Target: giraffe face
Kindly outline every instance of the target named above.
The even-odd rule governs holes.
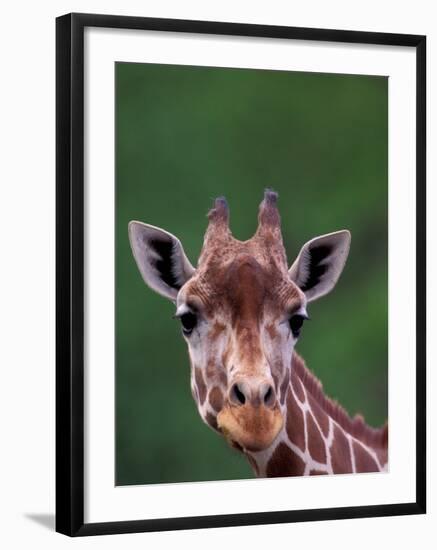
[[[201,416],[208,425],[225,436],[232,445],[244,451],[260,451],[272,445],[283,426],[293,350],[299,336],[306,313],[307,303],[330,291],[341,273],[349,250],[350,236],[349,231],[340,231],[313,239],[304,245],[293,264],[288,268],[281,232],[275,192],[267,191],[260,206],[258,228],[253,238],[243,242],[234,238],[229,229],[227,203],[218,198],[209,214],[209,222],[197,268],[191,265],[179,240],[162,229],[139,222],[129,222],[129,236],[134,257],[145,282],[153,289],[174,302],[190,355],[192,392]]]
[[[302,323],[307,316],[305,294],[276,267],[262,265],[250,251],[250,246],[240,248],[223,263],[210,263],[183,286],[178,294],[176,316],[180,318],[183,334],[188,346],[191,366],[191,387],[200,415],[207,424],[224,435],[233,446],[252,451],[261,450],[271,445],[283,426],[285,396],[289,378],[292,353],[300,332]]]

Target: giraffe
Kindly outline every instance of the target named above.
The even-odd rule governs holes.
[[[136,221],[129,222],[129,237],[133,254],[142,277],[148,286],[174,303],[188,349],[191,367],[191,391],[201,417],[208,426],[223,436],[233,448],[244,454],[257,477],[274,477],[386,471],[388,462],[388,424],[376,429],[368,426],[360,415],[351,418],[340,405],[325,395],[321,384],[294,349],[308,314],[307,304],[331,291],[343,270],[349,251],[351,236],[349,231],[344,230],[317,237],[307,242],[289,269],[283,243],[277,202],[278,194],[267,189],[259,208],[258,227],[251,240],[241,241],[234,238],[229,227],[229,210],[225,198],[218,198],[208,215],[209,220],[197,268],[190,263],[179,240],[173,235],[159,228]]]

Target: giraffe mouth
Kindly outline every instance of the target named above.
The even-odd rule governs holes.
[[[249,405],[237,406],[228,405],[224,407],[217,417],[218,426],[227,440],[234,448],[255,452],[264,450],[271,446],[274,441],[277,437],[283,426],[283,417],[279,407],[272,409],[263,406],[255,407]]]

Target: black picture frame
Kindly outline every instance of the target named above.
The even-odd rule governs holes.
[[[426,189],[426,36],[244,24],[73,13],[56,19],[56,209],[56,274],[57,278],[56,305],[56,531],[71,536],[77,536],[248,525],[416,514],[426,513],[426,375],[425,371],[426,335]],[[416,224],[416,299],[416,343],[416,501],[405,503],[319,509],[188,517],[97,523],[84,523],[84,39],[85,27],[97,27],[243,36],[399,46],[415,48],[417,64],[416,85]]]

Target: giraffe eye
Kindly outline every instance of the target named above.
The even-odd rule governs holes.
[[[187,336],[188,336],[192,333],[194,329],[197,324],[197,315],[191,312],[186,312],[180,316],[180,320],[182,325],[182,332]]]
[[[301,329],[303,325],[304,320],[308,318],[307,317],[303,315],[299,314],[294,314],[289,320],[289,325],[292,333],[295,338],[296,338],[300,335]]]

